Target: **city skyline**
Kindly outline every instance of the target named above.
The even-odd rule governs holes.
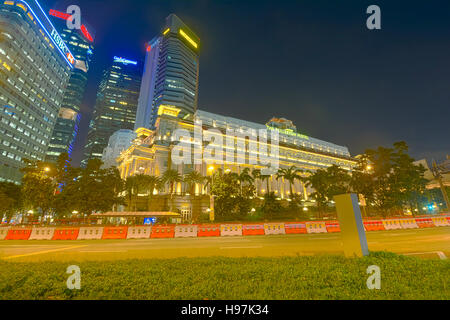
[[[446,73],[434,70],[446,70],[450,48],[441,41],[447,37],[450,29],[443,10],[437,13],[424,4],[415,3],[404,13],[401,5],[384,2],[379,3],[383,8],[383,29],[378,31],[368,31],[365,25],[367,16],[365,4],[340,5],[303,3],[295,5],[289,2],[272,10],[267,2],[260,2],[258,7],[248,3],[211,4],[207,6],[198,1],[188,5],[178,2],[155,2],[151,5],[137,0],[135,7],[115,3],[100,10],[90,10],[92,1],[75,1],[97,30],[96,54],[88,86],[88,94],[84,102],[81,132],[73,158],[77,163],[84,141],[89,115],[92,110],[96,87],[99,81],[99,72],[104,66],[104,59],[119,55],[135,59],[144,57],[146,43],[158,32],[164,18],[172,12],[176,14],[198,34],[203,44],[199,104],[198,108],[264,124],[272,116],[285,117],[296,123],[300,131],[315,137],[349,146],[352,156],[361,153],[366,149],[381,145],[388,146],[399,140],[407,141],[415,158],[443,160],[450,147],[446,135],[445,121],[449,96],[446,84]],[[125,21],[133,17],[133,23],[115,24],[114,18],[119,16]],[[57,1],[57,8],[63,8],[69,2]],[[96,1],[96,5],[103,5],[103,1]],[[265,24],[265,19],[272,23]]]

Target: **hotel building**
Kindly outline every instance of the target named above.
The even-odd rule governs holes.
[[[76,59],[62,39],[38,2],[34,0],[0,1],[0,181],[6,181],[19,183],[22,177],[20,170],[24,165],[23,159],[38,160],[44,160],[56,121],[62,104],[64,93],[71,73],[76,63]]]
[[[167,169],[174,169],[183,175],[195,170],[206,176],[211,174],[209,168],[220,169],[238,173],[245,168],[254,169],[265,169],[264,165],[250,161],[250,157],[256,157],[253,153],[248,151],[249,140],[235,135],[229,135],[230,130],[237,132],[246,132],[250,129],[258,130],[277,131],[279,138],[278,154],[279,168],[288,168],[293,166],[306,172],[313,172],[318,169],[323,169],[335,164],[349,171],[356,165],[356,161],[351,157],[347,147],[337,145],[307,136],[298,132],[290,120],[274,118],[264,125],[198,110],[195,114],[188,117],[181,117],[181,110],[173,106],[162,105],[159,109],[157,121],[153,130],[142,128],[136,130],[137,137],[132,146],[125,151],[117,158],[118,168],[123,179],[138,174],[161,176]],[[194,131],[198,127],[203,134],[212,129],[214,134],[222,137],[222,141],[232,141],[230,145],[239,146],[239,139],[245,139],[243,142],[245,146],[244,159],[228,161],[225,155],[228,151],[224,148],[223,161],[217,162],[216,154],[213,158],[205,156],[205,149],[209,143],[203,141],[200,150],[202,154],[202,162],[198,164],[194,162],[178,164],[172,162],[172,153],[180,141],[175,136],[175,131],[183,129],[194,137]],[[290,198],[289,183],[272,175],[269,181],[269,191],[275,192],[281,199]],[[293,184],[293,192],[300,195],[306,201],[312,190],[308,190],[301,182],[297,181]],[[268,192],[265,182],[258,182],[257,187],[258,196]],[[182,195],[186,187],[181,182],[176,185],[176,193]],[[195,189],[196,194],[207,194],[207,190],[201,185],[197,185]],[[257,139],[257,150],[260,150],[260,143],[264,143]],[[199,142],[195,138],[191,140],[193,144]]]

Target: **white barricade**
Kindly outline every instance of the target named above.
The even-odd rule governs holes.
[[[306,222],[306,225],[307,233],[327,233],[326,224],[325,222]]]
[[[52,239],[54,234],[55,228],[33,228],[29,238],[29,240],[50,240]]]
[[[220,226],[221,232],[221,236],[242,236],[242,225],[240,224],[223,224]]]
[[[175,238],[190,237],[197,237],[198,227],[197,225],[179,225],[175,227]]]
[[[77,240],[98,240],[102,239],[103,229],[103,227],[81,227],[79,231],[78,237]]]
[[[450,225],[446,217],[435,217],[431,218],[436,227],[447,226],[449,226]]]
[[[402,229],[402,227],[398,219],[389,219],[387,220],[382,220],[383,224],[385,228],[385,230],[393,230]]]
[[[266,235],[270,235],[285,234],[285,228],[284,223],[265,223],[264,225],[265,233]]]
[[[134,227],[128,227],[127,239],[146,239],[150,238],[151,232],[151,226],[136,226]]]
[[[7,235],[9,230],[10,230],[10,227],[0,227],[0,240],[4,240]]]
[[[415,220],[416,219],[410,218],[412,219],[400,219],[400,224],[403,229],[412,229],[419,228]]]

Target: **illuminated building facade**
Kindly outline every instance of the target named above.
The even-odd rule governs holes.
[[[94,112],[88,132],[87,143],[85,147],[85,156],[81,164],[85,166],[88,160],[94,158],[101,159],[105,148],[107,147],[110,136],[119,129],[133,129],[135,123],[136,115],[142,71],[142,63],[120,57],[115,57],[111,67],[104,71],[101,83],[97,92],[97,98]]]
[[[172,14],[165,19],[167,20],[160,36],[156,37],[147,44],[147,51],[140,93],[135,129],[142,128],[154,128],[157,117],[157,113],[161,105],[175,106],[180,109],[180,115],[183,117],[196,112],[198,103],[199,63],[199,52],[200,40],[176,15]]]
[[[76,63],[75,58],[55,28],[38,2],[34,0],[20,1],[0,1],[0,181],[20,182],[22,175],[19,169],[24,166],[23,159],[38,160],[44,160],[47,150],[63,99],[65,89],[72,71]]]
[[[193,117],[186,118],[180,117],[181,110],[171,107],[161,106],[158,115],[158,119],[154,130],[142,128],[136,130],[137,138],[132,146],[118,157],[118,168],[123,179],[138,174],[144,174],[160,176],[168,169],[175,169],[182,175],[195,170],[206,176],[211,174],[209,168],[220,169],[238,173],[245,168],[256,169],[263,169],[264,167],[258,164],[251,164],[249,157],[255,156],[249,152],[245,153],[245,161],[237,162],[227,162],[225,155],[223,163],[215,163],[214,159],[205,157],[205,147],[207,143],[203,142],[203,159],[201,164],[173,164],[171,155],[179,141],[173,137],[175,130],[183,129],[193,134],[195,126],[199,122],[202,131],[213,130],[225,140],[232,139],[233,146],[240,138],[229,135],[228,129],[245,132],[250,129],[260,130],[265,129],[278,131],[279,137],[279,168],[287,168],[294,166],[307,172],[313,172],[318,169],[326,168],[332,165],[337,165],[349,171],[356,165],[356,161],[351,157],[348,148],[313,138],[297,132],[292,126],[282,129],[273,127],[273,119],[264,125],[246,121],[198,110]],[[290,197],[289,185],[287,181],[277,180],[274,174],[269,181],[269,188],[282,199]],[[293,186],[293,192],[300,195],[306,200],[311,192],[297,180]],[[265,182],[259,182],[257,186],[258,195],[262,195],[268,192]],[[202,185],[197,185],[195,193],[204,194],[208,191]],[[176,190],[179,194],[187,187],[179,182]]]
[[[103,167],[106,168],[117,166],[116,160],[120,155],[120,154],[131,146],[132,142],[136,137],[136,133],[132,130],[126,129],[122,129],[115,132],[109,139],[108,146],[104,149],[102,157]]]
[[[70,79],[64,94],[64,98],[56,123],[46,157],[46,161],[56,161],[60,154],[66,152],[71,156],[78,130],[81,118],[80,110],[87,84],[89,67],[91,62],[94,48],[93,45],[93,37],[91,28],[88,29],[84,24],[80,30],[67,28],[66,21],[70,15],[54,10],[50,10],[50,15],[57,18],[54,24],[60,32],[61,37],[73,54],[77,61],[74,69],[72,70]]]

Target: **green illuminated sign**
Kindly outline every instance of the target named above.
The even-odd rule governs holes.
[[[275,130],[282,134],[288,135],[303,139],[309,140],[309,137],[305,135],[301,134],[298,133],[291,129],[281,129],[269,126],[267,126],[268,130]]]

